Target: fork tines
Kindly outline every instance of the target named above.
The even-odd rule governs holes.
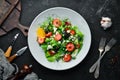
[[[100,41],[99,47],[104,47],[105,46],[106,38],[104,38],[102,37]]]
[[[113,38],[107,43],[106,47],[109,47],[109,50],[117,41],[117,40]]]

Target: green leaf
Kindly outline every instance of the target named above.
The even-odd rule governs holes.
[[[41,45],[42,48],[45,52],[47,49],[47,45],[43,44],[45,45]]]

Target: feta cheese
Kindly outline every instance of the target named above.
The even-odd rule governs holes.
[[[55,34],[58,34],[59,32],[57,30]]]
[[[47,48],[47,50],[54,48],[50,45],[48,45]]]
[[[73,41],[77,38],[73,36],[70,36],[69,39]]]
[[[56,27],[53,28],[54,30],[55,33],[57,29]]]
[[[67,30],[67,33],[70,33],[70,30]]]
[[[52,36],[55,37],[55,35]]]
[[[69,40],[64,41],[67,42],[69,42]]]
[[[61,43],[61,41],[58,41],[58,43]]]
[[[71,35],[70,37],[71,39],[75,37]]]
[[[72,41],[75,41],[75,38],[73,38]]]
[[[63,40],[63,43],[65,43],[65,40]]]

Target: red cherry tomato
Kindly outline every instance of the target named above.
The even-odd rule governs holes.
[[[48,37],[52,36],[52,32],[48,32],[46,35],[46,37]]]
[[[75,35],[75,30],[71,30],[70,33],[71,35]]]
[[[56,19],[58,18],[54,19],[52,23],[53,23],[54,26],[58,28],[60,25],[61,27],[62,21],[61,23],[60,19]]]
[[[56,34],[54,39],[57,41],[61,40],[62,36],[62,35],[58,33],[59,34]]]
[[[76,44],[76,48],[80,48],[80,44]]]
[[[40,44],[44,43],[45,39],[45,38],[38,37],[37,40],[39,44]]]
[[[72,24],[69,22],[65,22],[65,26],[66,25],[68,26]]]
[[[63,61],[68,62],[70,61],[72,57],[71,56],[70,54],[65,54],[63,58]]]
[[[55,51],[53,50],[49,50],[49,53],[52,57],[55,53]]]
[[[66,26],[65,31],[71,30],[67,27]]]
[[[66,46],[67,51],[72,52],[75,48],[74,44],[72,43],[68,43]]]

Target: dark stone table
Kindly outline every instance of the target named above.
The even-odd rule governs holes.
[[[29,49],[21,56],[15,59],[13,62],[17,64],[19,67],[20,68],[25,64],[32,64],[33,66],[33,71],[38,74],[39,78],[41,78],[44,80],[95,80],[94,75],[89,73],[89,69],[94,62],[98,59],[98,53],[99,53],[98,49],[99,41],[101,37],[106,37],[108,41],[109,40],[113,37],[117,39],[117,43],[104,57],[101,62],[100,75],[101,76],[97,79],[100,80],[120,80],[120,0],[21,0],[22,4],[22,11],[20,19],[21,24],[28,26],[30,26],[30,25],[33,20],[38,14],[46,9],[53,7],[65,7],[70,8],[81,14],[84,17],[88,24],[90,28],[92,37],[92,42],[91,47],[88,54],[82,62],[75,67],[71,69],[63,71],[56,71],[48,69],[39,64],[32,56],[29,50]],[[24,46],[28,45],[27,41],[27,37],[24,36],[18,29],[14,29],[6,35],[0,37],[0,48],[4,50],[5,51],[8,47],[13,37],[16,33],[20,33],[20,35],[15,43],[15,44],[13,47],[12,54],[13,54],[19,49]],[[112,27],[108,29],[105,32],[100,26],[100,21],[102,16],[106,16],[111,18],[113,23]],[[114,62],[111,61],[114,60]]]

